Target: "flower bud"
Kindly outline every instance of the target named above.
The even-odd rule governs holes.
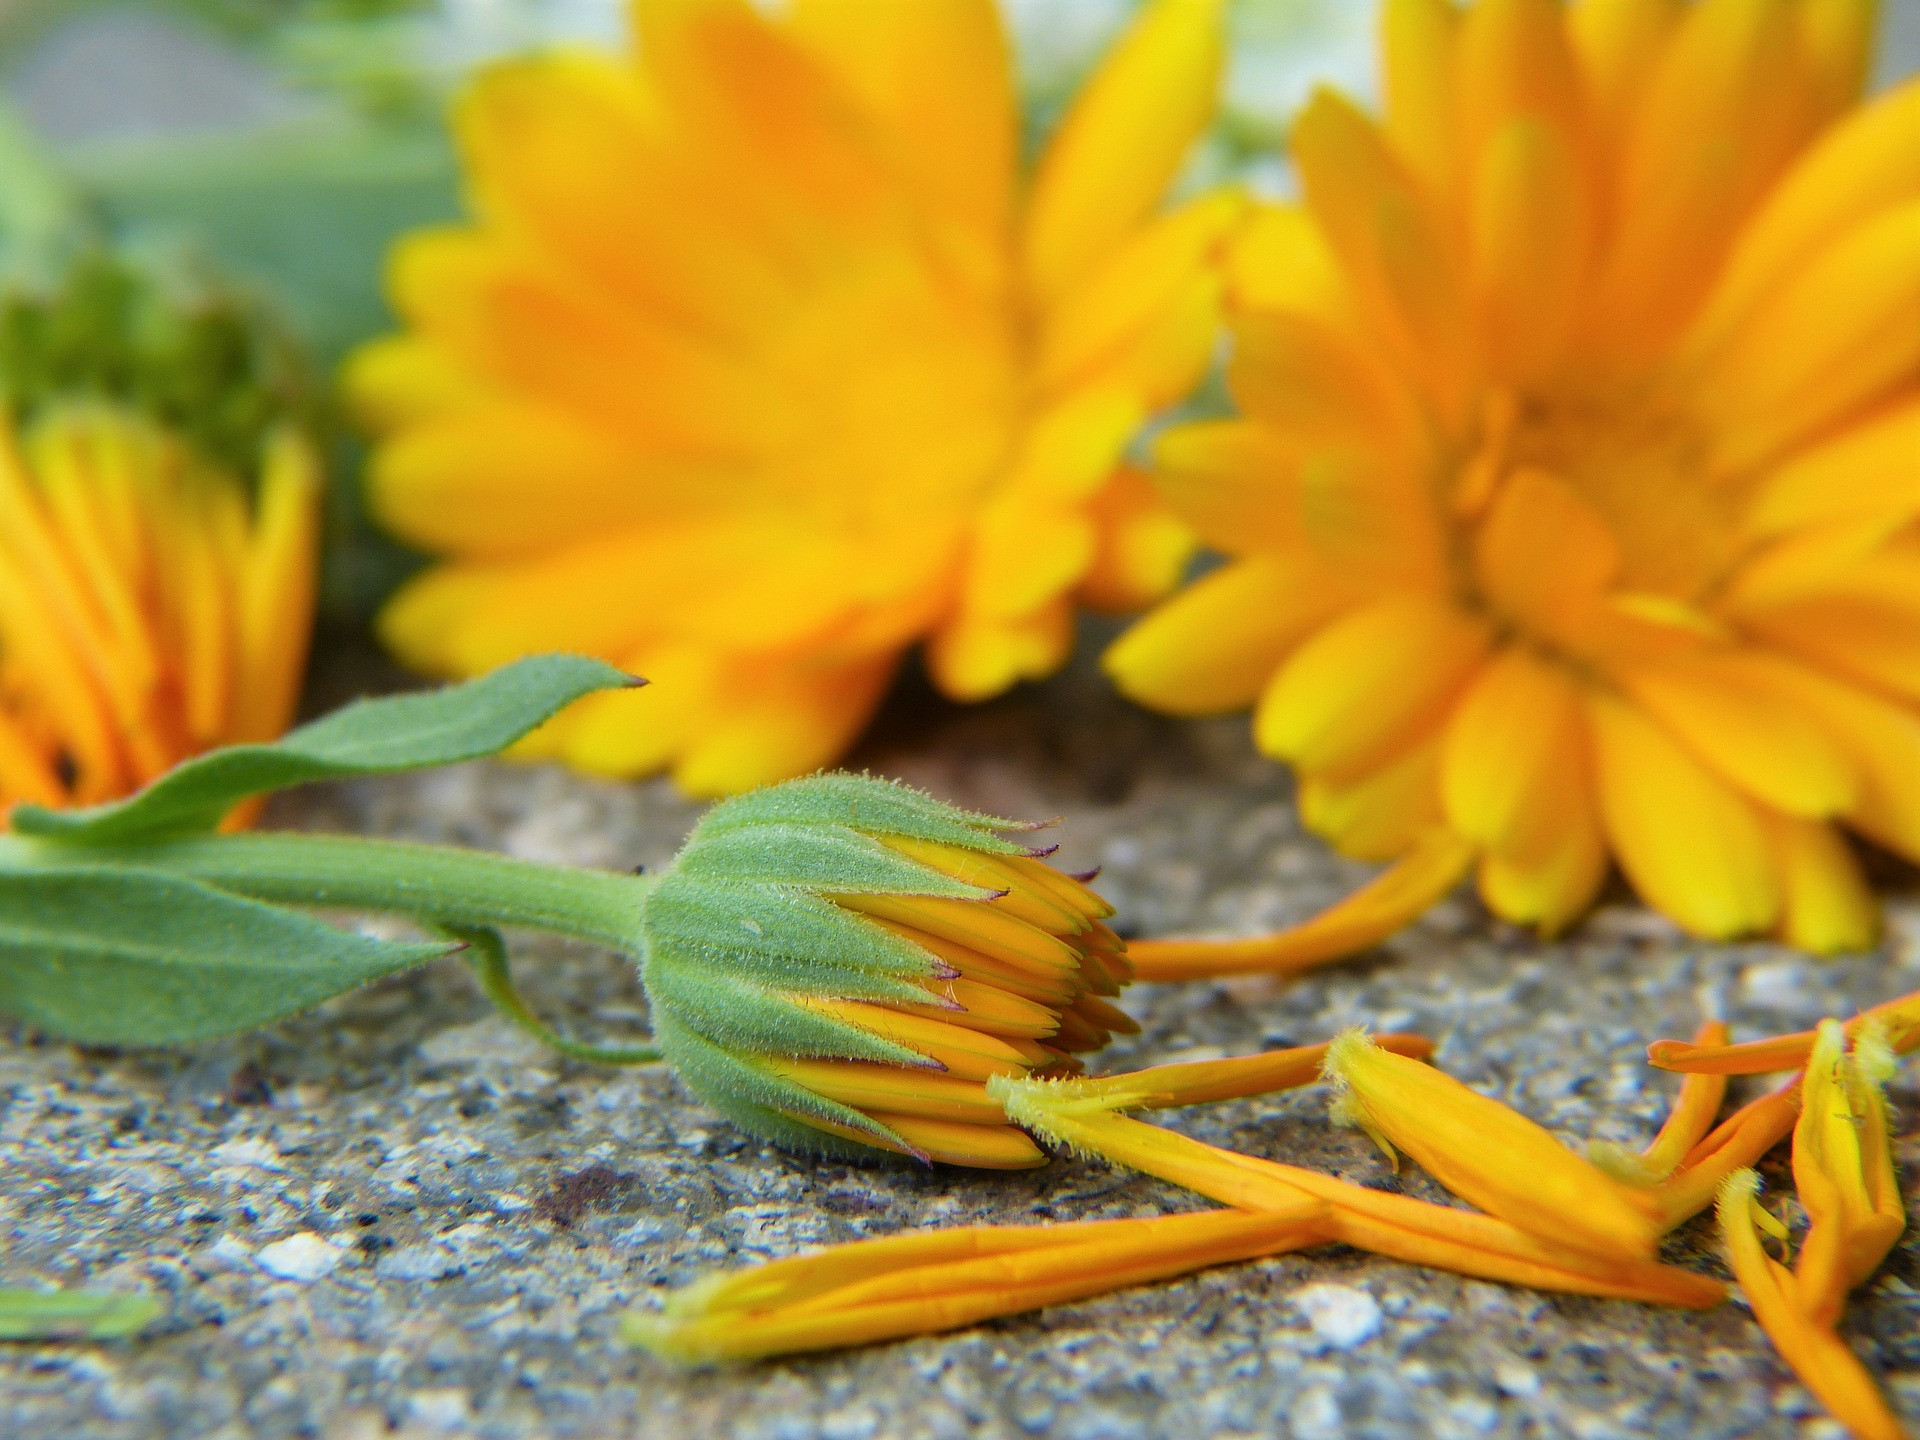
[[[1081,881],[1046,866],[1037,851],[1008,836],[1033,827],[961,811],[897,783],[850,774],[822,774],[735,797],[712,808],[645,901],[645,977],[657,1043],[688,1086],[743,1129],[793,1148],[853,1158],[880,1150],[983,1168],[1026,1168],[1045,1156],[988,1095],[985,1082],[995,1075],[1071,1074],[1080,1068],[1074,1057],[1138,1026],[1106,1000],[1132,979],[1123,941],[1102,922],[1113,910]]]

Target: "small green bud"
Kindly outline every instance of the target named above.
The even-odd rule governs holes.
[[[956,809],[900,784],[863,776],[827,773],[753,792],[715,805],[646,899],[644,976],[658,1046],[690,1088],[742,1127],[779,1144],[851,1158],[886,1151],[992,1168],[1024,1168],[1045,1158],[985,1093],[993,1074],[1071,1073],[1074,1052],[1097,1048],[1132,1021],[1102,999],[1130,979],[1122,942],[1102,922],[1112,907],[1010,836],[1032,827]]]

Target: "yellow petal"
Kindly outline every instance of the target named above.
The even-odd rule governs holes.
[[[1107,651],[1101,663],[1123,693],[1140,702],[1172,714],[1201,715],[1237,710],[1252,704],[1295,642],[1329,618],[1340,602],[1338,584],[1313,563],[1258,556],[1210,572],[1128,629]]]
[[[1612,348],[1629,355],[1648,355],[1682,328],[1699,304],[1741,222],[1794,155],[1810,124],[1792,5],[1776,0],[1699,0],[1689,8],[1661,54],[1627,136],[1615,209],[1620,225],[1592,302],[1598,328]]]
[[[1471,219],[1475,272],[1488,334],[1488,372],[1496,378],[1524,382],[1548,376],[1563,360],[1588,280],[1594,245],[1595,210],[1576,153],[1563,131],[1527,115],[1508,120],[1486,140],[1476,164]]]
[[[371,341],[352,352],[341,369],[340,384],[354,412],[370,426],[384,431],[468,406],[486,398],[488,388],[442,344],[416,335],[393,335]]]
[[[1023,679],[1044,677],[1062,665],[1071,647],[1074,626],[1069,606],[1058,602],[1029,616],[1001,619],[995,617],[962,615],[946,622],[927,640],[926,659],[935,682],[951,699],[981,700],[1001,692]]]
[[[1719,939],[1770,928],[1779,915],[1781,899],[1771,853],[1760,820],[1750,802],[1719,780],[1631,703],[1596,693],[1588,695],[1588,710],[1594,733],[1601,814],[1609,842],[1642,897],[1692,933]]]
[[[1681,0],[1575,0],[1568,10],[1568,31],[1581,68],[1593,126],[1601,143],[1610,151],[1630,127],[1632,115],[1684,10]]]
[[[1309,207],[1336,251],[1363,313],[1419,377],[1443,416],[1456,420],[1463,414],[1478,365],[1470,343],[1472,330],[1444,232],[1423,193],[1371,122],[1343,98],[1323,89],[1308,102],[1295,121],[1291,142]]]
[[[1568,31],[1564,6],[1557,0],[1477,0],[1462,16],[1455,63],[1458,121],[1468,173],[1481,169],[1488,152],[1519,118],[1531,121],[1531,129],[1550,135],[1567,157],[1570,177],[1583,158],[1586,125],[1581,82]]]
[[[1112,613],[1135,612],[1169,594],[1179,583],[1195,550],[1196,536],[1163,501],[1144,472],[1124,466],[1091,501],[1087,511],[1097,533],[1094,557],[1080,583],[1076,598],[1087,607]]]
[[[1211,115],[1222,61],[1222,0],[1153,0],[1114,46],[1080,92],[1042,155],[1024,220],[1023,267],[1029,292],[1044,305],[1053,302],[1072,282],[1104,258],[1155,205]]]
[[[1295,651],[1263,694],[1255,722],[1255,737],[1262,751],[1335,778],[1356,775],[1386,760],[1437,723],[1475,671],[1489,643],[1484,627],[1445,599],[1408,595],[1382,599],[1330,624]]]
[[[1529,1119],[1424,1064],[1381,1050],[1360,1032],[1350,1032],[1331,1043],[1326,1074],[1341,1089],[1334,1116],[1362,1126],[1405,1153],[1457,1195],[1539,1238],[1588,1254],[1653,1258],[1659,1233],[1654,1213],[1635,1191],[1626,1190]]]
[[[886,157],[901,173],[919,205],[939,222],[962,229],[972,240],[977,263],[996,268],[1009,236],[1017,153],[1017,112],[1011,86],[1012,64],[997,8],[987,0],[927,0],[912,5],[874,4],[869,0],[801,0],[791,8],[793,31],[852,88],[880,132]]]
[[[1857,783],[1846,753],[1802,708],[1767,702],[1739,681],[1743,670],[1702,655],[1683,663],[1638,669],[1623,676],[1623,685],[1641,707],[1690,750],[1695,759],[1764,804],[1789,815],[1818,819],[1850,811],[1857,795]]]
[[[1397,759],[1352,781],[1334,782],[1311,774],[1299,777],[1297,800],[1302,823],[1325,838],[1344,855],[1362,861],[1389,861],[1405,853],[1442,820],[1439,789],[1440,745],[1436,738],[1416,746]]]
[[[1435,194],[1445,193],[1458,167],[1454,150],[1456,97],[1454,69],[1460,14],[1448,0],[1386,0],[1379,12],[1386,132],[1403,162]]]
[[[1077,376],[1109,360],[1181,303],[1196,279],[1203,278],[1228,234],[1245,213],[1245,200],[1230,192],[1211,192],[1142,226],[1083,278],[1074,276],[1045,320],[1039,343],[1035,383],[1045,390],[1072,383]]]
[[[1609,527],[1583,496],[1560,479],[1540,469],[1525,468],[1509,477],[1475,538],[1473,554],[1478,578],[1490,601],[1527,632],[1551,638],[1578,650],[1588,634],[1595,607],[1620,568],[1620,551]]]
[[[1810,259],[1707,361],[1698,396],[1703,415],[1719,431],[1714,460],[1730,471],[1761,462],[1879,396],[1920,367],[1920,199],[1888,210],[1852,230]]]
[[[1555,816],[1553,840],[1536,854],[1513,857],[1492,851],[1482,857],[1478,873],[1479,890],[1488,907],[1512,923],[1535,925],[1543,936],[1555,936],[1586,912],[1609,874],[1609,857],[1592,796],[1590,778],[1582,775],[1577,783],[1560,789],[1561,807]]]
[[[1290,974],[1359,953],[1408,925],[1445,896],[1466,873],[1473,859],[1472,849],[1445,829],[1429,830],[1401,860],[1350,896],[1296,927],[1266,936],[1237,940],[1144,940],[1129,942],[1128,953],[1137,979],[1148,982],[1196,979],[1241,974]]]
[[[1879,906],[1844,837],[1832,825],[1786,816],[1770,816],[1769,822],[1782,888],[1781,938],[1798,949],[1822,955],[1870,950],[1880,937]]]
[[[1912,79],[1850,114],[1821,138],[1779,183],[1741,236],[1710,301],[1687,339],[1690,353],[1701,353],[1718,343],[1739,323],[1804,270],[1810,259],[1868,220],[1920,195],[1920,80]]]
[[[892,656],[847,666],[771,667],[765,661],[746,659],[720,713],[710,716],[706,727],[692,736],[673,764],[674,780],[687,794],[705,796],[733,794],[820,769],[836,760],[853,743],[883,696],[895,670]]]
[[[1629,1184],[1650,1185],[1667,1179],[1688,1155],[1711,1131],[1728,1087],[1725,1075],[1690,1074],[1685,1077],[1672,1110],[1653,1141],[1639,1154],[1632,1154],[1619,1147],[1597,1144],[1589,1147],[1590,1157],[1613,1177]],[[1695,1034],[1693,1044],[1706,1047],[1725,1046],[1730,1032],[1724,1021],[1705,1021]]]
[[[235,583],[239,680],[227,740],[264,742],[280,735],[294,719],[305,670],[317,592],[323,476],[311,443],[303,436],[284,430],[268,440],[251,531]]]
[[[1749,1170],[1731,1176],[1719,1197],[1719,1224],[1730,1264],[1756,1318],[1785,1361],[1839,1421],[1860,1440],[1899,1440],[1907,1433],[1889,1409],[1865,1369],[1830,1329],[1811,1320],[1796,1304],[1790,1276],[1764,1253],[1753,1222],[1758,1178]]]
[[[1448,823],[1462,837],[1514,859],[1538,855],[1558,838],[1554,830],[1563,806],[1556,800],[1562,788],[1590,786],[1585,736],[1575,686],[1565,669],[1516,646],[1506,647],[1483,667],[1453,713],[1445,734],[1442,785]]]
[[[1772,536],[1827,522],[1882,518],[1892,520],[1920,513],[1920,400],[1909,399],[1792,456],[1766,479],[1746,517],[1746,529],[1755,536]]]

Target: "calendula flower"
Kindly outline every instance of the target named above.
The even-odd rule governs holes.
[[[1108,1001],[1132,978],[1123,943],[1102,921],[1112,909],[1080,881],[1054,870],[1008,834],[1030,827],[960,811],[893,782],[843,774],[797,780],[724,801],[703,819],[674,863],[646,894],[642,921],[643,969],[657,1045],[689,1087],[747,1131],[801,1149],[856,1158],[880,1150],[983,1168],[1023,1168],[1044,1163],[1044,1155],[987,1094],[991,1077],[1078,1069],[1074,1056],[1138,1025]]]
[[[1260,1213],[1229,1211],[1144,1219],[1023,1226],[964,1227],[849,1244],[696,1282],[669,1296],[661,1312],[631,1314],[621,1326],[624,1338],[674,1362],[697,1365],[846,1346],[944,1330],[1320,1242],[1314,1224],[1326,1208],[1303,1195],[1284,1208]]]
[[[99,401],[48,407],[21,433],[0,421],[0,809],[21,802],[61,807],[103,801],[131,792],[184,758],[220,744],[271,739],[288,726],[297,703],[314,603],[320,474],[311,446],[290,428],[271,434],[254,483],[213,462],[169,428],[124,406]]]
[[[592,771],[626,776],[668,767],[687,791],[722,794],[813,769],[840,754],[866,721],[907,648],[921,640],[936,685],[955,699],[979,699],[1056,668],[1069,648],[1074,603],[1141,605],[1174,583],[1191,541],[1120,458],[1144,419],[1191,388],[1211,356],[1221,283],[1213,258],[1243,203],[1213,194],[1162,215],[1155,208],[1210,113],[1220,59],[1220,0],[1153,0],[1110,51],[1023,180],[1009,59],[992,0],[880,5],[804,0],[770,13],[740,0],[636,0],[632,55],[556,53],[510,63],[475,82],[457,112],[476,217],[471,225],[412,236],[394,255],[390,289],[408,331],[360,353],[348,378],[365,414],[387,436],[371,464],[371,504],[396,535],[446,558],[398,594],[380,625],[398,655],[427,672],[468,675],[541,648],[599,654],[655,681],[645,696],[591,701],[541,737],[545,752]]]
[[[1391,1156],[1403,1150],[1450,1191],[1527,1232],[1565,1248],[1601,1256],[1652,1257],[1660,1236],[1659,1211],[1641,1191],[1618,1183],[1528,1118],[1425,1064],[1387,1051],[1356,1030],[1343,1033],[1329,1047],[1323,1071],[1336,1088],[1333,1117],[1363,1130]]]
[[[1706,1277],[1631,1255],[1568,1248],[1495,1217],[1358,1186],[1313,1171],[1224,1150],[1115,1113],[1152,1104],[1168,1085],[1167,1077],[1156,1073],[1145,1094],[1128,1094],[1125,1075],[1096,1080],[1001,1077],[989,1083],[1008,1113],[1035,1133],[1074,1151],[1141,1171],[1244,1210],[1287,1210],[1306,1194],[1329,1207],[1319,1225],[1327,1239],[1405,1261],[1495,1281],[1557,1291],[1692,1307],[1709,1307],[1723,1299],[1723,1288]],[[1263,1057],[1248,1057],[1254,1070],[1264,1065]]]
[[[1239,418],[1172,429],[1157,444],[1158,481],[1178,512],[1230,560],[1123,636],[1107,663],[1127,694],[1180,714],[1254,706],[1257,744],[1297,770],[1302,819],[1352,857],[1402,860],[1398,877],[1312,932],[1230,945],[1141,946],[1142,977],[1299,967],[1352,951],[1405,923],[1471,868],[1496,914],[1553,932],[1583,913],[1615,861],[1647,902],[1702,937],[1768,933],[1817,953],[1865,947],[1876,937],[1877,910],[1844,831],[1920,859],[1920,495],[1911,483],[1920,428],[1919,80],[1856,106],[1875,7],[1867,0],[1698,0],[1694,3],[1397,0],[1384,6],[1384,117],[1322,92],[1290,135],[1304,200],[1264,211],[1233,245],[1229,297]]]
[[[1718,1220],[1730,1264],[1755,1316],[1783,1358],[1829,1411],[1860,1440],[1899,1440],[1908,1433],[1888,1407],[1869,1373],[1829,1325],[1812,1317],[1803,1304],[1797,1275],[1766,1254],[1756,1224],[1775,1232],[1782,1228],[1758,1204],[1759,1178],[1752,1170],[1739,1170],[1726,1180],[1718,1198]]]

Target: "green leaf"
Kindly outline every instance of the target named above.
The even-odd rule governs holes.
[[[496,754],[580,697],[596,691],[642,683],[605,662],[576,655],[553,654],[526,658],[466,683],[433,691],[357,702],[286,734],[278,743],[227,747],[186,761],[128,800],[74,811],[17,806],[11,819],[15,832],[85,845],[156,841],[212,831],[237,802],[251,796],[310,782],[431,767]]]
[[[352,934],[297,912],[228,894],[191,880],[144,870],[103,866],[0,873],[0,1010],[61,1038],[87,1043],[129,1045],[182,1043],[248,1029],[288,1017],[374,978],[418,965],[458,948],[453,943],[395,943]]]
[[[137,1334],[166,1311],[163,1303],[150,1295],[68,1290],[46,1292],[0,1288],[0,1340],[100,1340],[124,1338]]]

